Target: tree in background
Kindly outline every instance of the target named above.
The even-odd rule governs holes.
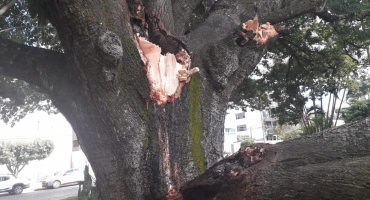
[[[360,79],[356,80],[357,84],[356,85],[357,87],[353,89],[355,90],[349,91],[349,93],[347,96],[348,99],[369,99],[370,91],[370,81],[369,74],[364,74]]]
[[[262,81],[264,80],[260,79],[255,80],[250,77],[248,77],[237,89],[230,98],[229,107],[232,108],[240,108],[244,111],[246,112],[247,111],[247,107],[251,107],[251,111],[256,110],[263,110],[270,105],[270,100],[268,94],[265,89],[266,89],[266,84]]]
[[[294,139],[302,136],[305,133],[302,131],[302,127],[298,124],[299,125],[291,125],[285,124],[283,125],[278,125],[276,129],[276,133],[277,133],[280,140],[286,141]]]
[[[370,93],[370,80],[367,75],[358,80],[357,82],[358,82],[356,90],[351,91],[348,96],[349,100],[348,101],[349,107],[343,109],[341,113],[341,118],[347,123],[363,119],[370,116],[370,101],[369,97]]]
[[[12,126],[28,114],[33,112],[36,110],[41,110],[46,112],[49,114],[53,113],[54,114],[58,112],[56,108],[51,104],[51,100],[44,94],[40,92],[42,92],[39,88],[29,84],[21,80],[15,79],[0,75],[0,119],[4,122],[9,124]]]
[[[247,135],[237,135],[237,142],[241,142],[240,145],[245,147],[248,146],[249,146],[254,143],[253,139],[251,138]]]
[[[20,173],[25,166],[29,164],[30,161],[38,160],[42,160],[46,158],[51,154],[54,149],[54,143],[49,140],[36,140],[32,142],[0,142],[0,165],[5,165],[10,172],[16,176]]]
[[[345,123],[349,123],[355,121],[363,119],[370,116],[370,99],[350,99],[349,103],[347,104],[351,105],[348,107],[343,109],[342,113],[342,117],[345,122]]]

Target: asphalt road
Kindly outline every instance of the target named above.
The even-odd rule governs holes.
[[[0,200],[59,200],[64,199],[68,197],[75,196],[77,196],[79,187],[78,185],[75,185],[71,186],[63,186],[57,189],[35,189],[37,190],[28,189],[24,190],[22,194],[18,195],[11,195],[7,193],[0,193]]]

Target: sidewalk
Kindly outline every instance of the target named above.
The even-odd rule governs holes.
[[[33,192],[38,189],[43,189],[41,182],[31,182],[30,184],[30,188],[28,188],[24,189],[23,193],[28,193]]]

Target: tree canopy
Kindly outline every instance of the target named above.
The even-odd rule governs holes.
[[[46,158],[51,154],[54,149],[54,143],[49,140],[36,140],[32,142],[6,142],[4,141],[0,142],[0,165],[6,165],[7,169],[13,174],[17,176],[30,161],[38,160],[42,160]]]
[[[302,131],[302,127],[299,125],[291,125],[285,124],[283,125],[278,125],[278,127],[276,129],[276,133],[278,134],[278,138],[284,141],[292,140],[293,139],[297,138],[303,135],[305,133]]]
[[[290,29],[289,34],[279,38],[269,47],[269,51],[262,60],[259,67],[254,70],[254,78],[246,79],[238,89],[234,91],[232,98],[233,106],[249,106],[264,109],[266,105],[266,94],[269,94],[269,99],[278,103],[278,107],[272,109],[278,116],[281,124],[288,123],[299,123],[307,113],[312,113],[317,119],[322,118],[323,123],[316,125],[331,127],[329,121],[333,120],[335,107],[328,110],[326,106],[322,104],[322,98],[330,98],[329,103],[338,105],[342,104],[342,100],[346,98],[339,95],[339,91],[354,93],[358,86],[355,80],[368,75],[366,70],[370,65],[369,55],[370,35],[370,25],[369,14],[370,4],[366,1],[348,0],[350,1],[332,1],[325,7],[321,13],[315,13],[288,20],[285,22]],[[313,103],[311,108],[305,106],[310,99]]]
[[[349,103],[350,106],[349,107],[344,109],[342,113],[342,116],[345,122],[347,123],[363,119],[370,116],[370,99],[351,99]]]
[[[341,113],[341,116],[343,120],[347,123],[363,119],[370,116],[370,98],[369,100],[370,90],[369,92],[370,85],[369,83],[370,79],[368,78],[362,78],[357,81],[358,82],[358,86],[355,91],[354,91],[348,95],[349,100],[348,105],[349,103],[349,107],[343,109]]]

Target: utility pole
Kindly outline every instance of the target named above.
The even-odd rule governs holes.
[[[252,127],[250,125],[250,137],[253,141],[252,134]]]

